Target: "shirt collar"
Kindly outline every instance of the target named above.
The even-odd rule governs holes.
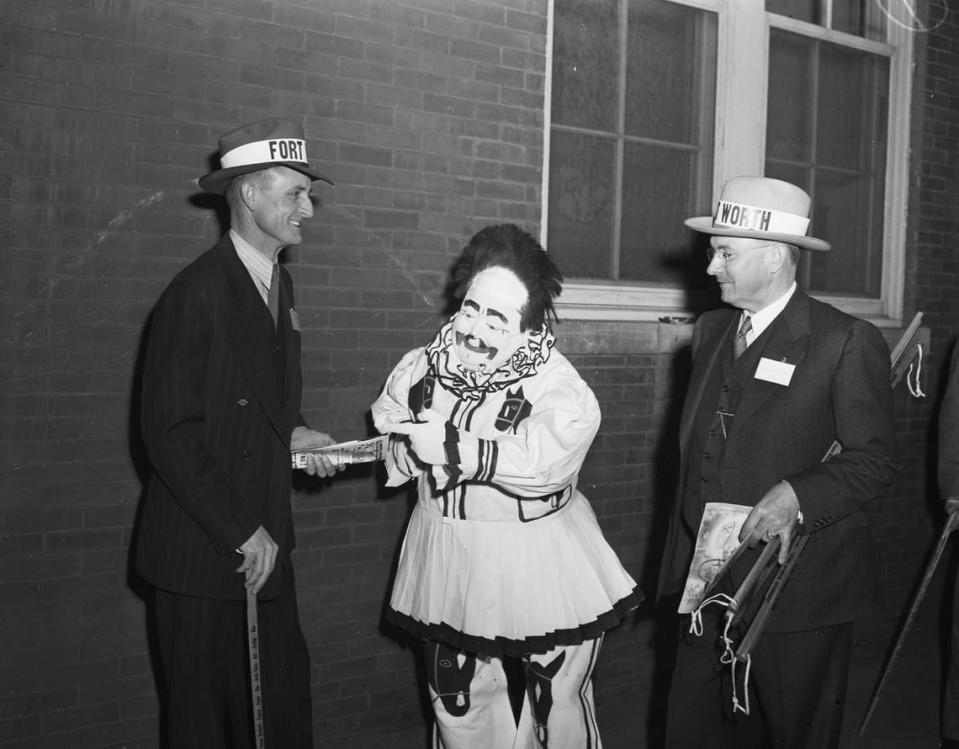
[[[229,232],[238,256],[252,277],[268,290],[271,282],[273,263],[262,254],[238,233],[232,227]]]
[[[776,300],[761,310],[751,315],[743,313],[751,318],[752,328],[751,334],[747,335],[747,341],[750,343],[764,331],[775,319],[782,311],[788,303],[797,288],[797,283],[794,281],[786,292]]]

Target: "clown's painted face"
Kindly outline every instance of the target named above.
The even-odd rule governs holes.
[[[527,340],[528,334],[521,331],[521,311],[528,299],[528,293],[524,285],[513,272],[501,267],[491,267],[480,272],[471,281],[460,309],[453,320],[454,348],[458,360],[470,371],[491,372],[504,364]]]

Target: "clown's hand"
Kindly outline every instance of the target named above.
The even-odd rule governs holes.
[[[447,457],[447,443],[456,443],[456,430],[434,411],[424,410],[419,415],[418,421],[395,421],[383,423],[380,430],[397,435],[407,436],[412,451],[417,459],[423,463],[431,465],[445,465],[450,462]]]

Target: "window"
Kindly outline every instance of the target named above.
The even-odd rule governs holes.
[[[770,61],[767,121],[766,174],[798,184],[813,196],[814,212],[812,222],[816,235],[828,239],[838,251],[826,253],[805,253],[799,272],[800,284],[814,292],[834,292],[853,296],[880,297],[882,254],[871,250],[882,247],[883,207],[885,180],[888,62],[886,57],[775,29],[770,32]]]
[[[881,322],[901,316],[911,42],[907,25],[887,17],[883,4],[844,0],[553,0],[551,10],[547,159],[544,181],[544,241],[568,280],[559,304],[562,317],[578,319],[648,319],[690,312],[713,303],[714,291],[705,273],[704,238],[685,229],[683,218],[710,214],[724,180],[739,174],[763,174],[797,183],[813,195],[812,233],[833,243],[831,253],[804,253],[798,276],[804,288],[846,310]]]
[[[564,62],[553,67],[552,129],[550,143],[550,179],[549,248],[566,274],[578,278],[670,283],[676,273],[669,260],[686,250],[684,218],[708,205],[712,187],[713,130],[715,91],[716,15],[658,0],[630,6],[610,2],[557,2],[553,58]]]

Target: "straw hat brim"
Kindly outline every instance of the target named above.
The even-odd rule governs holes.
[[[714,227],[712,216],[687,218],[684,222],[686,226],[702,233],[713,235],[755,239],[765,239],[777,242],[782,242],[795,245],[803,249],[814,251],[828,251],[832,248],[829,242],[812,237],[770,232],[751,231],[739,229],[726,229]]]
[[[332,180],[300,162],[263,162],[265,163],[250,164],[216,170],[199,178],[198,183],[203,190],[217,194],[223,194],[230,182],[237,176],[278,166],[284,166],[306,175],[313,180],[321,180],[333,185]]]

